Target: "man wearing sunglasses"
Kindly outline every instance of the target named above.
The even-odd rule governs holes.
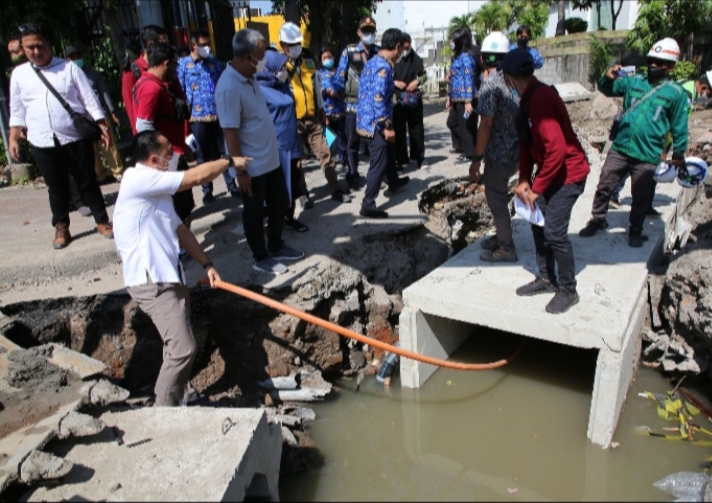
[[[669,76],[679,58],[680,50],[676,40],[667,38],[655,43],[648,54],[648,74],[625,78],[618,78],[619,65],[615,65],[599,80],[599,90],[608,97],[624,97],[623,116],[617,133],[603,167],[593,204],[591,221],[578,233],[582,237],[589,237],[608,227],[606,216],[611,195],[623,176],[629,174],[632,179],[632,203],[629,220],[629,247],[641,247],[648,238],[643,232],[644,221],[653,195],[654,174],[664,149],[666,133],[671,132],[673,150],[672,163],[681,168],[685,163],[685,155],[688,145],[688,97],[683,88],[677,83],[670,80]]]

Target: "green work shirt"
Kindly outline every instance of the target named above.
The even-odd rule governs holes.
[[[666,134],[670,132],[673,139],[673,151],[676,156],[684,156],[688,146],[688,96],[681,86],[674,82],[669,82],[629,113],[626,113],[620,123],[618,134],[611,147],[615,151],[640,161],[657,165],[663,152]],[[653,87],[643,75],[609,80],[604,76],[599,81],[599,90],[608,97],[624,97],[623,109],[625,113],[636,101],[644,97]]]

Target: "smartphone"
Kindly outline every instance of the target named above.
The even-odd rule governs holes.
[[[636,73],[636,67],[634,66],[626,66],[620,68],[616,75],[620,78],[626,78],[624,77],[634,76]]]

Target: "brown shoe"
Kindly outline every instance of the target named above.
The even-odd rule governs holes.
[[[71,235],[69,231],[68,225],[63,223],[59,223],[55,225],[55,237],[53,243],[53,249],[62,249],[66,247],[71,241]]]
[[[114,238],[113,227],[111,223],[107,223],[105,224],[99,223],[101,224],[97,224],[97,229],[100,234],[104,237],[108,239],[112,239]]]

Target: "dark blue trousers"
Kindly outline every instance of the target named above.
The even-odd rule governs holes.
[[[210,122],[191,122],[190,127],[198,146],[196,154],[196,160],[198,164],[220,159],[227,151],[223,133],[218,121]],[[232,193],[236,188],[235,181],[230,174],[229,170],[225,170],[223,175],[227,185],[228,192]],[[213,182],[202,184],[203,196],[211,195],[213,191]]]

